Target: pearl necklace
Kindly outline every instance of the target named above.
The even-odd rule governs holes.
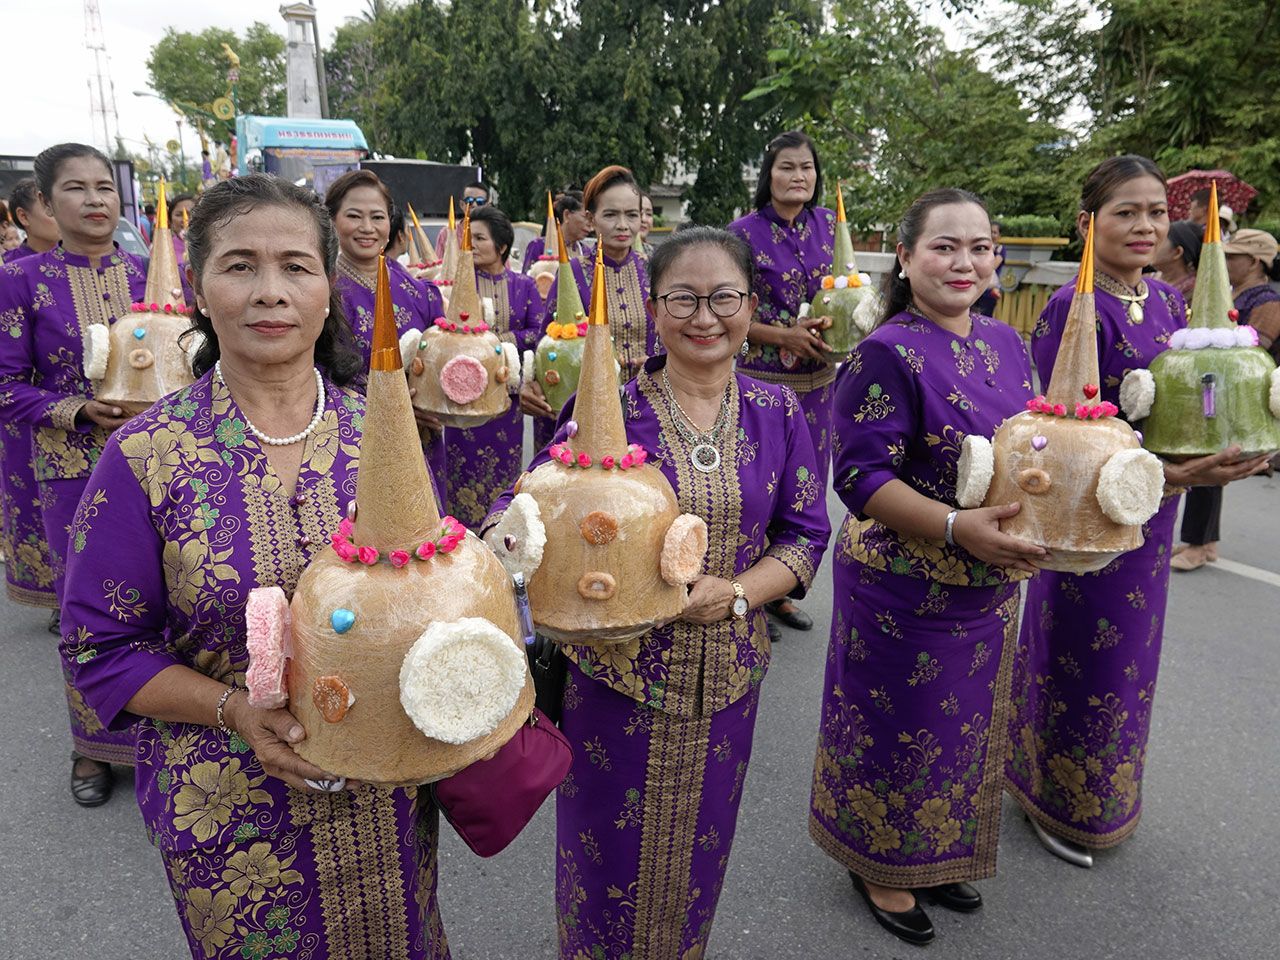
[[[243,408],[240,412],[244,418],[246,427],[253,436],[266,445],[283,447],[292,445],[303,441],[313,433],[323,420],[325,409],[325,394],[323,377],[318,369],[313,369],[316,383],[316,408],[314,416],[305,429],[289,437],[278,438],[272,437],[259,430],[249,419]],[[215,374],[220,384],[229,390],[223,377],[219,358],[215,363]]]

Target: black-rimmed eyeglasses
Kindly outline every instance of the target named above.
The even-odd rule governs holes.
[[[675,319],[688,319],[697,313],[700,303],[705,300],[711,313],[719,318],[726,319],[736,315],[749,293],[730,289],[719,289],[708,295],[696,295],[687,291],[678,291],[655,297],[655,301],[662,303],[670,316]]]

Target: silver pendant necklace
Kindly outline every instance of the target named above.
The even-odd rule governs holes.
[[[732,380],[727,384],[716,420],[710,431],[703,433],[676,399],[665,368],[662,375],[663,385],[670,412],[678,412],[679,416],[673,416],[673,422],[679,434],[685,442],[692,445],[689,455],[690,464],[701,473],[712,473],[720,467],[722,457],[718,446],[721,433],[728,417]]]

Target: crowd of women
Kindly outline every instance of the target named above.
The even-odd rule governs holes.
[[[828,479],[847,508],[834,547],[834,604],[825,678],[812,690],[819,723],[808,823],[813,840],[846,871],[874,919],[900,939],[922,945],[936,936],[924,904],[967,913],[983,905],[973,882],[995,873],[1002,793],[1011,793],[1047,850],[1082,867],[1137,828],[1179,496],[1188,487],[1217,487],[1267,468],[1236,450],[1165,466],[1167,497],[1138,550],[1081,577],[1038,570],[1045,549],[999,531],[1017,505],[958,509],[957,458],[965,435],[989,435],[1050,377],[1074,285],[1051,298],[1027,346],[1014,330],[971,309],[992,284],[997,252],[983,200],[958,188],[929,191],[903,212],[880,323],[843,364],[828,363],[817,342],[822,318],[803,316],[832,260],[834,214],[823,207],[820,156],[807,136],[789,131],[768,143],[751,212],[726,228],[683,228],[654,249],[639,250],[644,196],[627,169],[610,165],[555,208],[574,253],[600,247],[629,438],[650,450],[686,511],[706,520],[711,547],[683,618],[617,649],[568,648],[562,724],[577,758],[556,799],[556,899],[561,957],[691,960],[704,956],[730,855],[771,648],[769,616],[802,628],[812,621],[799,606],[828,548]],[[89,146],[67,143],[45,150],[10,201],[26,239],[0,275],[0,371],[6,571],[11,598],[61,608],[61,651],[74,747],[71,792],[84,807],[109,799],[112,763],[135,764],[138,805],[163,861],[193,957],[448,957],[436,894],[438,818],[426,789],[351,784],[334,794],[308,784],[333,778],[293,751],[304,732],[286,711],[251,707],[245,696],[245,603],[251,587],[277,584],[287,592],[345,514],[357,470],[378,258],[394,240],[392,195],[372,172],[349,172],[324,197],[260,174],[213,185],[195,205],[182,239],[199,333],[194,384],[134,417],[96,399],[82,363],[87,326],[120,322],[143,293],[145,267],[111,241],[121,208],[107,159]],[[1094,218],[1101,395],[1114,403],[1124,373],[1146,366],[1187,318],[1183,291],[1149,272],[1174,243],[1183,261],[1194,234],[1169,225],[1163,173],[1148,159],[1123,155],[1095,167],[1081,188],[1080,228]],[[523,465],[524,413],[533,416],[539,449],[557,435],[553,412],[533,383],[510,414],[462,431],[421,415],[423,447],[442,501],[477,532],[500,516]],[[481,200],[470,215],[477,284],[496,306],[495,332],[524,349],[535,345],[553,314],[530,278],[507,265],[515,238],[509,218]],[[399,332],[426,328],[442,312],[439,290],[393,261],[392,299]],[[1240,236],[1237,296],[1262,319],[1276,241]],[[573,277],[589,303],[591,276],[576,259]],[[708,444],[719,454],[710,470],[690,453]]]

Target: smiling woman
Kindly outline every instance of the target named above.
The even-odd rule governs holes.
[[[626,439],[648,451],[674,489],[680,510],[705,521],[710,547],[680,620],[655,629],[623,647],[570,646],[562,725],[567,738],[591,761],[576,763],[557,800],[557,902],[562,960],[594,956],[668,958],[704,956],[732,844],[752,744],[760,688],[772,654],[761,605],[785,595],[802,596],[812,581],[830,533],[810,435],[794,392],[734,372],[734,361],[755,308],[750,250],[741,240],[722,230],[699,227],[680,230],[655,250],[650,264],[654,286],[650,304],[665,353],[648,358],[637,377],[625,386]],[[558,440],[583,436],[565,411]],[[606,515],[593,526],[593,536],[614,522]],[[530,464],[530,471],[550,460],[545,450]],[[509,490],[494,507],[503,511],[514,495]]]
[[[249,706],[246,689],[246,603],[252,588],[277,586],[291,595],[302,571],[338,527],[355,488],[365,403],[348,387],[361,369],[328,283],[339,245],[330,217],[309,192],[272,177],[253,175],[222,182],[205,193],[192,218],[188,239],[197,309],[195,324],[207,338],[197,358],[198,381],[131,421],[109,441],[92,475],[76,524],[61,654],[87,708],[105,729],[121,729],[136,721],[138,798],[148,833],[159,846],[192,955],[207,960],[302,950],[313,957],[449,957],[435,901],[436,811],[418,803],[417,789],[376,789],[349,782],[344,792],[319,792],[316,783],[336,779],[294,753],[304,734],[287,710]]]
[[[50,565],[31,570],[41,593],[51,588],[61,602],[71,532],[74,546],[80,539],[71,521],[91,470],[111,431],[125,421],[124,410],[94,400],[95,385],[86,374],[84,343],[93,324],[110,325],[129,317],[130,305],[143,297],[146,279],[142,263],[116,247],[112,238],[121,207],[109,160],[94,147],[69,142],[51,147],[36,157],[37,203],[55,222],[62,243],[6,265],[0,276],[0,324],[8,333],[0,360],[0,418],[11,428],[30,430],[31,443],[24,447],[6,442],[6,458],[17,456],[33,467]],[[67,686],[72,733],[78,758],[72,772],[72,794],[85,807],[105,803],[112,789],[108,762],[129,763],[133,756],[132,734],[126,730],[108,732],[72,686]],[[43,566],[39,551],[26,550],[20,555]]]

